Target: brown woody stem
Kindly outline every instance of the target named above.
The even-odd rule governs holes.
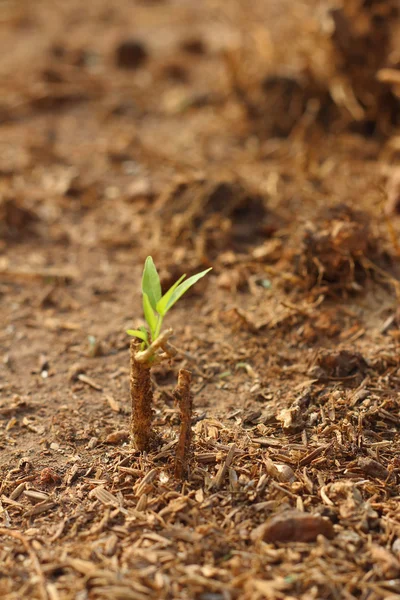
[[[153,399],[153,394],[151,384],[150,372],[151,364],[147,362],[140,362],[135,358],[141,345],[136,340],[132,340],[130,347],[130,390],[132,406],[131,431],[133,442],[137,450],[142,451],[148,451],[150,447],[153,436],[151,427],[152,425],[153,411],[152,407]]]
[[[187,476],[191,450],[192,431],[191,427],[192,423],[192,411],[193,405],[192,396],[190,391],[191,379],[191,372],[184,369],[180,369],[178,377],[178,383],[173,393],[175,399],[179,406],[181,422],[180,433],[176,452],[175,467],[175,476],[180,479],[183,479]]]

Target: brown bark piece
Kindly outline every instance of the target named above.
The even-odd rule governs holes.
[[[362,470],[362,472],[371,477],[377,478],[382,480],[386,480],[389,475],[389,471],[381,464],[377,461],[369,457],[360,457],[357,462],[357,466]]]
[[[150,447],[152,438],[151,423],[152,425],[153,412],[152,408],[153,394],[151,386],[150,367],[149,363],[141,363],[136,360],[136,354],[141,346],[136,340],[132,340],[130,347],[130,388],[132,407],[131,431],[133,442],[137,450],[142,451],[147,451]]]
[[[180,412],[181,425],[179,438],[176,452],[175,467],[175,476],[180,479],[185,478],[187,474],[191,448],[192,431],[191,427],[192,423],[192,409],[193,405],[192,396],[190,391],[191,379],[191,372],[184,369],[180,369],[178,377],[178,384],[173,393],[175,399],[179,406]]]
[[[314,515],[294,510],[285,511],[269,519],[261,529],[260,533],[260,537],[266,542],[274,543],[279,542],[310,542],[315,541],[318,535],[322,535],[330,539],[334,536],[334,531],[332,523],[328,520],[319,515]]]

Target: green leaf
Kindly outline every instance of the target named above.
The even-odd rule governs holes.
[[[143,292],[143,309],[145,318],[148,325],[151,333],[152,341],[154,341],[154,333],[157,325],[157,321],[147,293]]]
[[[156,306],[162,295],[161,286],[159,276],[151,255],[146,258],[142,279],[142,290],[143,294],[147,294],[151,307],[156,311]]]
[[[126,332],[128,335],[136,337],[147,343],[147,337],[148,339],[147,332],[146,333],[146,334],[139,330],[127,330]]]
[[[182,282],[173,292],[165,308],[165,313],[169,311],[170,309],[182,296],[189,289],[200,279],[206,275],[213,268],[209,268],[197,274]]]
[[[165,315],[167,311],[166,307],[174,291],[181,282],[185,279],[186,275],[187,274],[185,274],[180,277],[162,297],[158,302],[156,306],[156,310],[161,316]]]
[[[140,326],[139,329],[145,336],[146,338],[146,342],[148,342],[148,331],[145,326]]]

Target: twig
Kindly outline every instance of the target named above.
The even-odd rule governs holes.
[[[221,465],[212,483],[212,488],[219,489],[227,472],[227,471],[231,464],[236,450],[236,444],[231,444],[229,451],[225,460]]]
[[[173,392],[174,397],[179,406],[181,423],[179,439],[176,451],[175,468],[175,477],[182,479],[187,476],[188,466],[190,457],[191,447],[192,431],[191,427],[192,423],[192,413],[193,403],[190,389],[191,381],[191,372],[184,369],[180,369],[178,377],[178,382],[177,386]]]

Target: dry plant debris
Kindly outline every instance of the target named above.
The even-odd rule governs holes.
[[[171,242],[195,251],[198,260],[215,259],[224,250],[232,249],[238,251],[262,242],[264,238],[272,234],[277,225],[277,219],[268,213],[265,200],[260,194],[255,194],[239,181],[200,179],[181,181],[171,190],[162,195],[156,207],[160,229],[157,233],[154,243],[161,244],[165,237]]]
[[[295,272],[302,277],[304,283],[310,288],[316,287],[316,294],[320,290],[327,294],[338,294],[346,292],[356,292],[361,290],[363,285],[370,277],[375,275],[374,268],[380,275],[389,265],[383,248],[379,248],[379,242],[376,236],[371,230],[371,217],[359,210],[355,210],[344,204],[324,209],[320,215],[306,226],[303,238],[301,253],[295,256]]]
[[[399,427],[400,341],[398,177],[399,25],[396,2],[385,0],[212,2],[140,1],[42,2],[1,3],[0,37],[0,597],[5,600],[185,600],[393,600],[400,596]],[[212,263],[216,270],[201,295],[195,292],[182,301],[169,321],[180,341],[180,353],[151,369],[152,407],[147,416],[159,434],[143,453],[130,446],[129,343],[123,330],[141,318],[138,284],[144,260],[152,252],[166,287],[184,272],[194,273]],[[177,448],[183,447],[174,395],[179,372],[191,372],[193,438],[185,481],[175,478]]]

